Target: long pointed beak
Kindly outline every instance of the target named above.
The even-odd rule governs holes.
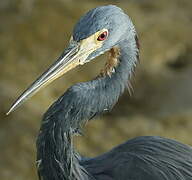
[[[46,71],[36,80],[25,90],[13,104],[10,109],[7,113],[7,115],[16,109],[20,106],[28,99],[35,94],[41,89],[65,73],[72,69],[81,64],[84,64],[86,59],[91,52],[90,48],[86,50],[84,47],[82,48],[79,43],[72,41],[69,46],[62,54],[55,63],[54,63],[49,67],[47,71]]]

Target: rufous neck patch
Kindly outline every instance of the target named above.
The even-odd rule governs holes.
[[[107,75],[110,76],[115,72],[115,67],[117,67],[119,63],[120,49],[118,47],[114,47],[108,51],[108,54],[107,61],[104,67],[101,71],[99,77],[103,77]]]

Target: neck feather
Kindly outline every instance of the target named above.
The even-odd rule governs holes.
[[[52,122],[48,120],[48,121],[44,120],[42,124],[39,135],[37,141],[37,164],[39,179],[48,180],[88,180],[88,174],[84,169],[83,167],[79,165],[79,161],[80,157],[75,151],[73,147],[73,141],[72,137],[73,131],[71,128],[67,131],[64,132],[62,126],[59,121],[57,122]]]
[[[79,83],[69,88],[47,111],[44,116],[37,142],[37,163],[39,175],[43,177],[43,180],[70,180],[91,179],[89,174],[86,171],[79,163],[80,158],[74,150],[72,142],[72,135],[79,132],[85,123],[96,115],[97,115],[111,109],[115,104],[126,87],[129,87],[129,81],[138,60],[138,45],[136,36],[133,36],[128,39],[121,42],[111,50],[107,64],[105,68],[97,78],[91,81],[83,83]]]
[[[120,42],[117,46],[113,47],[109,52],[109,54],[107,62],[104,68],[101,72],[99,76],[94,80],[86,83],[82,83],[88,86],[93,88],[91,88],[92,106],[92,112],[95,107],[95,111],[94,111],[96,115],[101,113],[106,110],[111,110],[118,100],[119,96],[123,93],[126,88],[128,88],[129,92],[131,93],[132,88],[130,82],[131,77],[134,71],[139,59],[139,45],[138,40],[136,35],[134,35],[125,40]],[[88,90],[87,93],[89,94]]]

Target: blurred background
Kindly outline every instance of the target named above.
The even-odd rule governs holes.
[[[50,65],[60,54],[66,46],[72,31],[73,26],[80,16],[90,9],[100,5],[115,4],[122,8],[132,18],[139,36],[141,46],[140,63],[137,68],[135,77],[132,83],[134,90],[134,94],[130,97],[127,91],[122,96],[113,111],[90,122],[86,127],[84,132],[84,136],[75,138],[76,147],[81,154],[88,156],[94,156],[106,151],[119,144],[135,136],[148,135],[158,135],[175,139],[184,143],[192,145],[192,29],[192,0],[162,0],[158,1],[150,0],[128,0],[126,1],[88,0],[0,0],[0,37],[0,180],[27,180],[37,179],[35,166],[36,152],[35,143],[40,124],[41,118],[43,114],[53,101],[57,99],[68,87],[75,83],[82,81],[87,81],[97,76],[105,62],[105,55],[98,58],[92,63],[77,68],[68,73],[63,77],[56,81],[40,92],[16,111],[8,116],[4,115],[18,95]]]

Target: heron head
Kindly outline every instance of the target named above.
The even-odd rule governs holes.
[[[128,39],[129,34],[134,33],[134,26],[129,18],[121,9],[116,6],[112,5],[102,6],[91,10],[83,16],[80,19],[75,26],[68,46],[57,60],[35,81],[27,88],[15,102],[12,106],[7,114],[14,110],[26,101],[30,97],[40,90],[40,89],[70,70],[74,68],[79,65],[82,65],[90,61],[97,56],[101,54],[115,46],[117,46],[119,42],[125,39]]]
[[[128,36],[134,31],[134,27],[128,16],[118,7],[113,5],[109,5],[107,6],[102,6],[91,10],[83,16],[80,19],[75,26],[73,30],[73,34],[71,38],[71,40],[80,44],[80,48],[84,49],[87,53],[86,52],[87,57],[81,61],[84,63],[88,62],[94,58],[107,51],[113,47],[119,44],[120,41],[124,40]]]

